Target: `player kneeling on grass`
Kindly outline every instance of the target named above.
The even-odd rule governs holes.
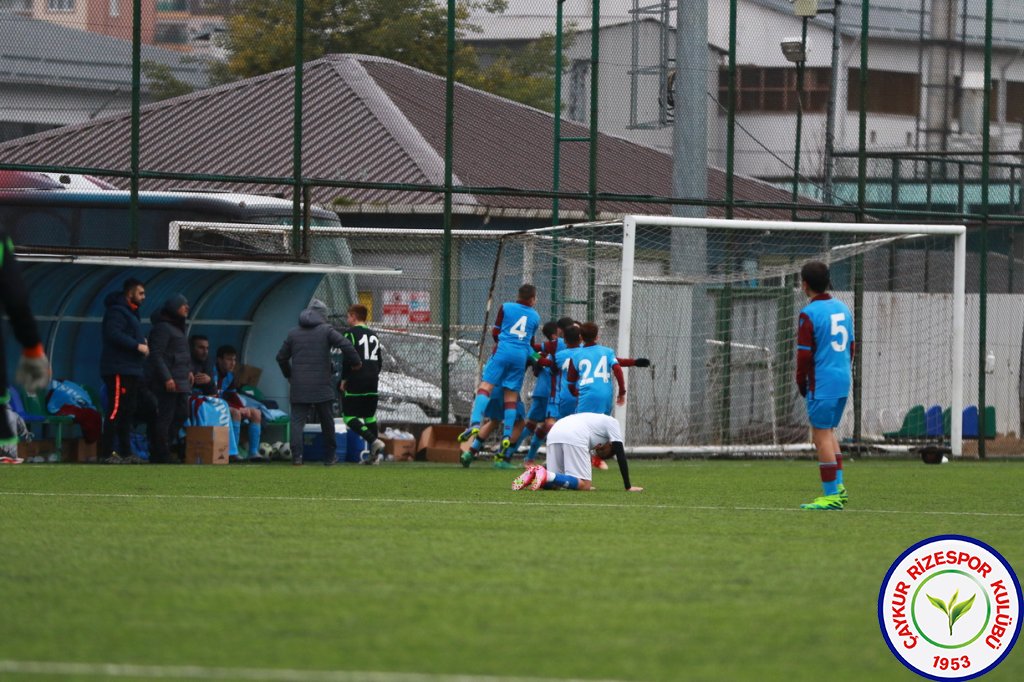
[[[842,457],[834,429],[839,425],[851,386],[851,367],[854,350],[853,318],[848,306],[827,294],[831,284],[829,269],[825,263],[813,261],[805,264],[801,271],[801,288],[810,301],[800,312],[798,325],[796,378],[799,392],[806,398],[807,410],[818,460],[823,494],[800,508],[812,510],[842,510],[849,499],[843,482]]]
[[[620,425],[617,420],[607,415],[592,413],[577,413],[559,420],[548,433],[546,467],[534,467],[527,470],[513,481],[512,490],[520,490],[528,486],[533,490],[562,488],[576,490],[593,490],[591,451],[595,451],[602,457],[616,456],[625,489],[630,492],[641,492],[644,488],[631,486]]]

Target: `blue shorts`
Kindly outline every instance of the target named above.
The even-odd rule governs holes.
[[[499,421],[504,421],[504,403],[503,399],[492,399],[485,409],[484,418]],[[516,410],[516,420],[522,420],[525,416],[525,407],[521,400],[518,400]]]
[[[602,393],[580,393],[575,411],[578,413],[596,413],[600,414],[611,415],[614,401],[610,394]]]
[[[560,419],[576,413],[577,409],[577,399],[571,396],[567,399],[562,399],[549,405],[548,412],[548,416],[556,419]]]
[[[847,397],[833,399],[818,399],[806,398],[808,416],[812,427],[819,429],[831,429],[839,426],[847,401]]]
[[[491,357],[484,366],[482,373],[482,381],[495,386],[519,392],[521,390],[525,375],[526,365],[526,357],[511,356],[496,354]]]
[[[527,415],[527,420],[539,423],[544,421],[548,414],[549,398],[545,396],[533,396],[531,403],[530,409]]]

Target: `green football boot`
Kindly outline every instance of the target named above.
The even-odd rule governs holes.
[[[799,508],[807,510],[842,510],[844,505],[840,495],[836,494],[837,495],[821,496],[809,503],[801,504]]]
[[[457,442],[462,443],[466,442],[477,436],[479,432],[479,426],[471,426],[465,430],[457,435]]]
[[[838,496],[842,502],[844,508],[848,503],[849,497],[846,488],[844,484],[838,484]]]

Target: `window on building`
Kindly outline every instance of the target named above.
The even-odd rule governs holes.
[[[0,12],[26,12],[31,11],[31,0],[0,0]]]
[[[883,113],[916,116],[920,113],[920,94],[921,86],[920,75],[916,73],[877,71],[868,71],[867,111],[871,113]],[[860,111],[860,69],[850,69],[848,73],[847,111]]]
[[[49,11],[70,12],[75,10],[75,0],[47,0],[47,8]]]
[[[154,31],[154,42],[160,44],[184,44],[188,43],[188,36],[187,27],[184,23],[176,22],[157,22]]]
[[[587,120],[589,112],[589,98],[590,62],[583,60],[575,60],[571,66],[570,75],[569,99],[566,114],[569,120],[583,122]]]
[[[797,68],[767,68],[752,66],[737,67],[736,111],[751,112],[755,111],[776,112],[796,111],[799,105]],[[808,112],[823,112],[827,109],[830,70],[826,68],[807,68],[804,75],[803,94],[803,111]],[[719,70],[719,102],[724,106],[728,100],[729,74],[725,68]]]
[[[1024,83],[1008,81],[1007,86],[1006,121],[1011,122],[1020,122],[1024,121]]]

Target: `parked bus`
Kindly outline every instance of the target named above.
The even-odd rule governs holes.
[[[97,253],[122,255],[133,250],[130,213],[131,196],[129,191],[103,189],[98,185],[93,189],[70,188],[72,183],[64,183],[44,174],[2,171],[0,175],[0,223],[22,249],[42,253]],[[205,256],[282,257],[281,249],[262,250],[241,239],[234,239],[226,235],[219,239],[205,239],[193,244],[170,245],[168,237],[171,222],[224,223],[274,225],[292,225],[292,201],[276,197],[230,193],[188,191],[140,192],[138,196],[138,255],[164,255],[171,247]],[[337,214],[323,208],[309,207],[309,226],[341,227]]]

